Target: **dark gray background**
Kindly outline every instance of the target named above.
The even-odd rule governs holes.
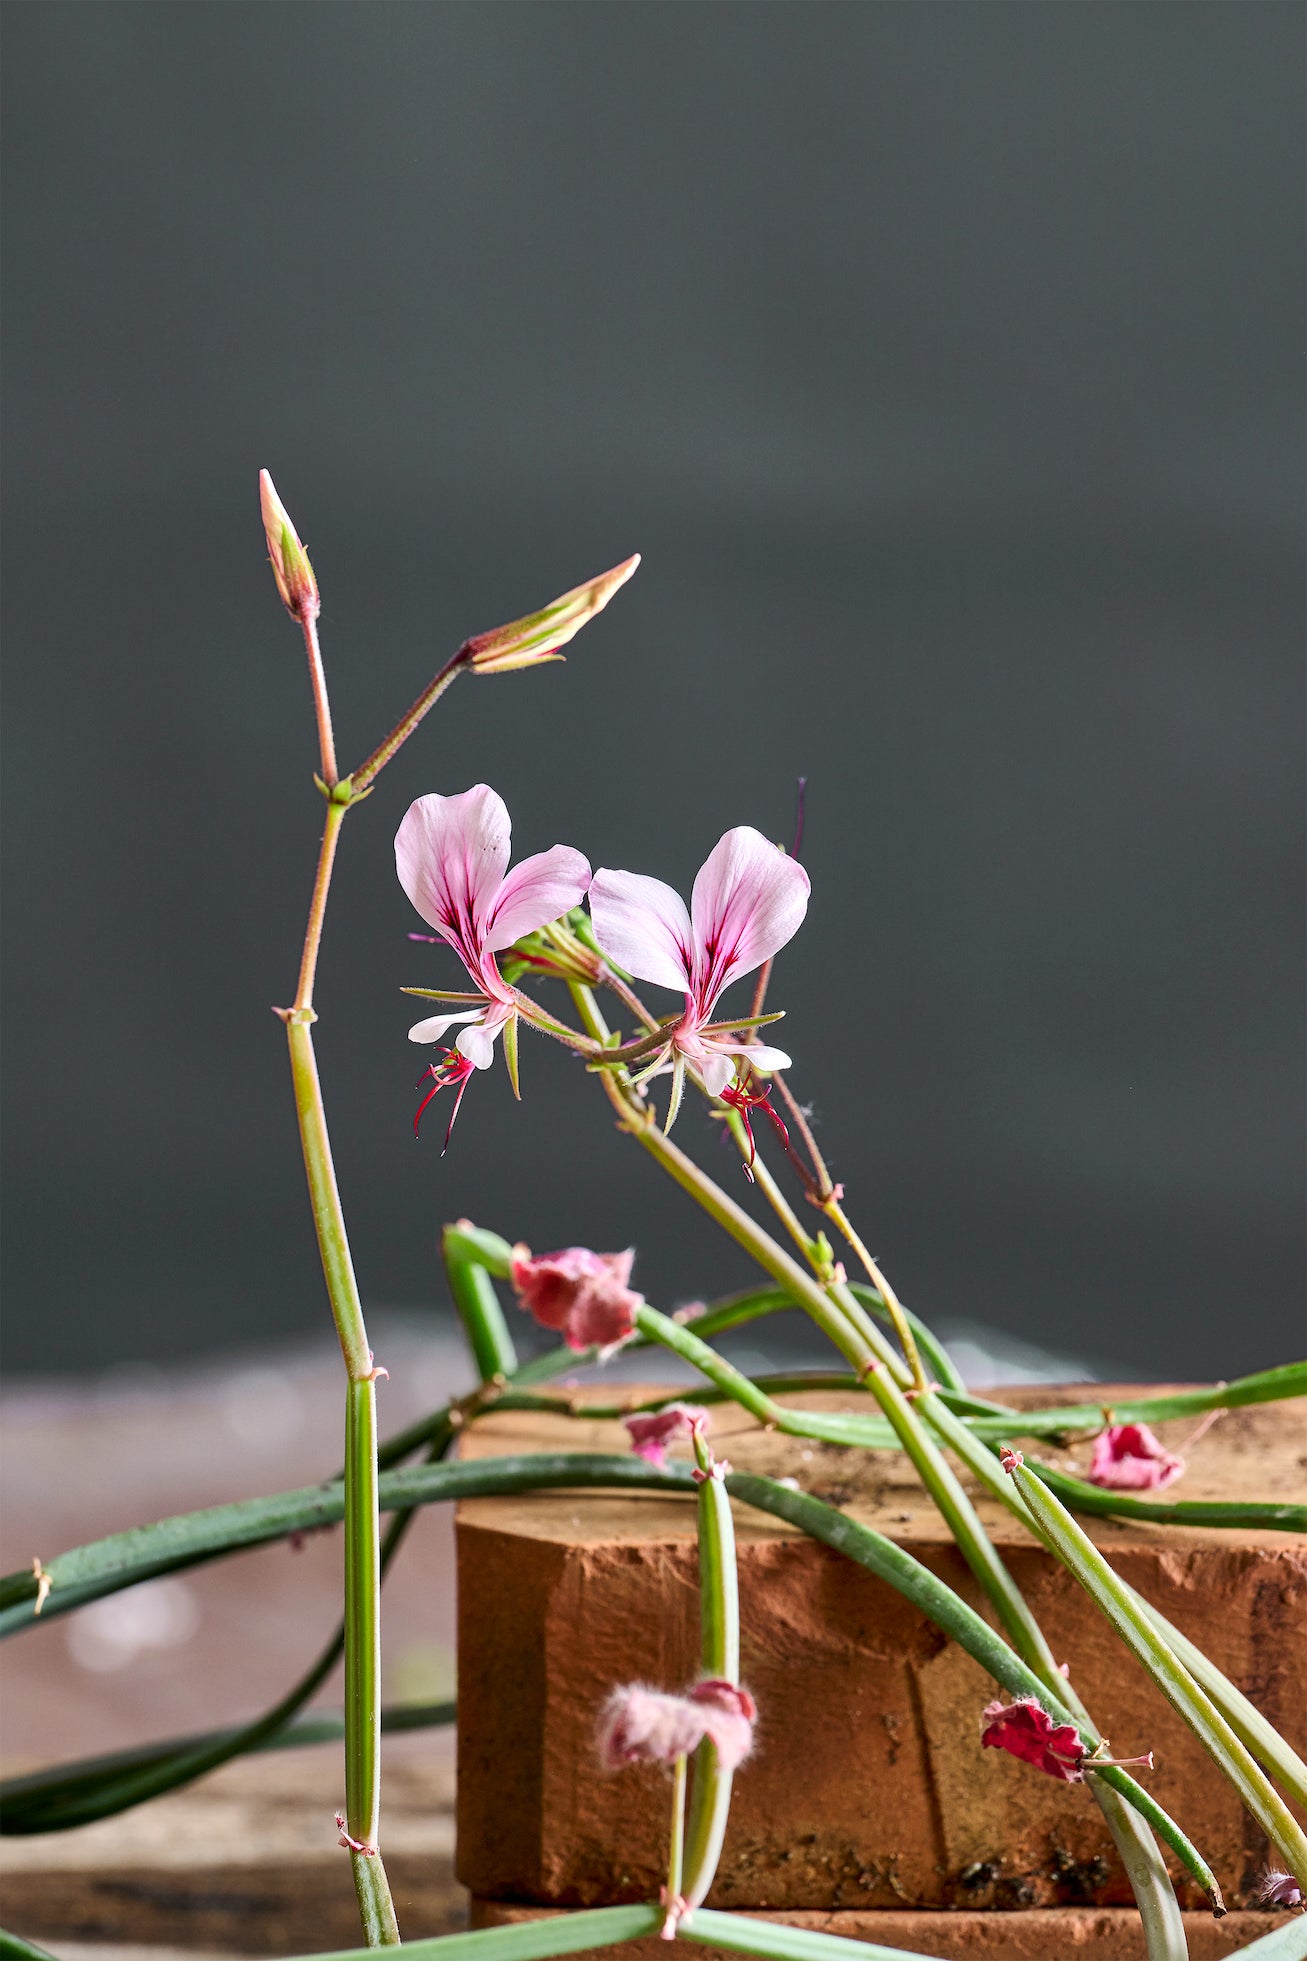
[[[315,559],[343,765],[357,761],[454,645],[638,548],[645,567],[562,669],[458,687],[347,827],[319,988],[320,1054],[361,1283],[372,1307],[438,1304],[437,1226],[462,1213],[536,1243],[639,1244],[638,1280],[660,1304],[747,1283],[745,1261],[615,1133],[596,1088],[547,1044],[529,1046],[519,1110],[500,1072],[473,1085],[450,1156],[408,1130],[418,1066],[399,983],[459,984],[452,956],[408,945],[390,838],[411,797],[490,779],[510,803],[519,853],[565,840],[602,862],[688,881],[721,829],[743,821],[788,836],[795,774],[809,776],[812,911],[775,980],[795,1073],[862,1228],[907,1301],[1151,1374],[1235,1374],[1302,1347],[1302,9],[1287,5],[97,4],[12,5],[7,13],[7,1360],[43,1372],[280,1339],[325,1323],[274,1002],[291,995],[320,812],[304,661],[263,559],[254,474],[270,466]],[[689,1110],[682,1141],[714,1154],[706,1118]]]

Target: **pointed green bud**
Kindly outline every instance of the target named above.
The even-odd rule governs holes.
[[[635,554],[619,565],[567,593],[538,612],[468,640],[460,651],[464,663],[476,673],[499,673],[548,660],[564,658],[556,651],[572,639],[591,618],[601,611],[640,564],[640,554]]]
[[[259,479],[261,508],[270,561],[279,593],[291,616],[302,622],[316,619],[320,612],[320,598],[314,574],[305,550],[266,470],[261,470]]]

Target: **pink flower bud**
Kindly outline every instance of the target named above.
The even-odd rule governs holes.
[[[514,1248],[511,1277],[521,1304],[544,1326],[562,1332],[566,1344],[578,1352],[592,1345],[608,1348],[633,1333],[635,1310],[643,1305],[643,1297],[627,1287],[635,1250],[600,1255],[587,1248],[573,1247],[535,1258],[524,1245]]]
[[[723,1768],[734,1770],[750,1753],[756,1708],[750,1692],[728,1682],[712,1680],[697,1683],[686,1696],[675,1696],[636,1685],[616,1689],[602,1708],[597,1729],[598,1752],[605,1769],[616,1769],[633,1762],[671,1763],[693,1751],[705,1737],[713,1742]]]
[[[1122,1490],[1160,1490],[1175,1482],[1185,1471],[1185,1459],[1167,1450],[1145,1424],[1128,1423],[1109,1426],[1095,1439],[1088,1476],[1089,1481],[1103,1488]]]
[[[461,650],[464,662],[476,673],[498,673],[563,657],[557,650],[568,642],[603,608],[640,565],[638,553],[607,572],[566,593],[540,611],[467,640]]]
[[[1024,1454],[1005,1444],[1000,1446],[999,1458],[1002,1469],[1009,1475],[1024,1464]]]
[[[660,1470],[665,1466],[667,1445],[683,1436],[691,1435],[696,1427],[705,1432],[709,1422],[708,1412],[701,1407],[675,1402],[656,1412],[635,1414],[623,1418],[635,1454]]]
[[[293,617],[302,622],[315,620],[320,612],[320,598],[315,578],[305,550],[266,470],[261,470],[259,479],[262,516],[270,560],[281,599]]]

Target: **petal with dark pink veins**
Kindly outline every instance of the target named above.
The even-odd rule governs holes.
[[[640,874],[602,869],[596,873],[589,893],[592,922],[599,947],[614,963],[637,978],[686,992],[690,991],[693,936],[690,917],[680,896],[662,881]]]

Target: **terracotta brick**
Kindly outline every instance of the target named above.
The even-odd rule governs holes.
[[[1096,1806],[1083,1787],[1058,1784],[979,1743],[979,1712],[995,1691],[988,1676],[882,1581],[781,1523],[737,1504],[744,1678],[760,1702],[757,1751],[739,1778],[713,1906],[744,1909],[989,1908],[1123,1905],[1130,1897]],[[579,1907],[649,1897],[661,1883],[667,1824],[667,1779],[653,1767],[604,1776],[592,1750],[594,1715],[611,1687],[634,1679],[675,1689],[696,1673],[697,1603],[693,1500],[677,1496],[556,1492],[465,1502],[459,1509],[459,1878],[480,1898]],[[1092,1531],[1119,1571],[1247,1691],[1301,1752],[1307,1748],[1301,1673],[1307,1627],[1307,1561],[1300,1536],[1092,1522]],[[1096,1719],[1121,1754],[1157,1751],[1150,1788],[1179,1817],[1216,1869],[1231,1905],[1246,1904],[1266,1852],[1263,1839],[1202,1751],[1075,1584],[998,1505],[980,1496],[977,1507]],[[717,1415],[717,1433],[738,1468],[789,1476],[895,1539],[981,1609],[984,1600],[900,1455],[850,1451],[764,1433],[733,1409]],[[1301,1498],[1307,1451],[1301,1403],[1232,1411],[1194,1447],[1184,1497]],[[622,1450],[626,1435],[616,1423],[500,1412],[479,1421],[463,1442],[465,1456],[548,1449]],[[830,1392],[807,1399],[829,1410],[853,1405]],[[1174,1446],[1192,1425],[1159,1426]],[[1086,1457],[1048,1449],[1054,1463]],[[1128,1392],[1096,1387],[1104,1402]]]
[[[766,1912],[761,1918],[854,1940],[876,1942],[939,1961],[1067,1961],[1147,1961],[1141,1921],[1132,1909],[1063,1907],[1007,1913],[969,1910],[867,1909]],[[1235,1911],[1218,1923],[1206,1911],[1183,1915],[1190,1961],[1225,1961],[1285,1918],[1255,1911]],[[471,1925],[475,1928],[512,1924],[556,1910],[472,1900]],[[656,1938],[622,1943],[602,1950],[604,1961],[664,1961],[669,1948]],[[733,1951],[696,1945],[687,1951],[706,1961],[741,1961]],[[1307,1953],[1307,1922],[1303,1922],[1303,1953]]]

